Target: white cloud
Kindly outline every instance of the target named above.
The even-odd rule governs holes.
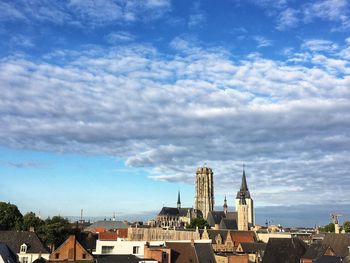
[[[295,9],[289,8],[287,8],[280,13],[277,22],[277,29],[279,30],[283,30],[296,27],[297,26],[299,22],[298,13]]]
[[[0,2],[0,7],[3,11],[0,16],[0,20],[21,20],[30,23],[37,21],[48,21],[52,23],[71,25],[81,27],[89,26],[95,27],[115,23],[152,20],[160,17],[171,9],[170,0],[148,0],[144,1],[130,0],[125,2],[116,0],[102,0],[98,1],[88,0],[50,1],[48,0],[36,1],[16,0],[9,3]]]
[[[302,46],[302,48],[309,50],[313,52],[319,52],[323,51],[328,52],[334,52],[339,48],[337,44],[333,42],[328,40],[318,39],[311,39],[309,40],[305,40]]]
[[[307,20],[311,20],[315,18],[320,18],[324,20],[336,21],[340,21],[343,22],[347,20],[348,20],[348,1],[346,0],[322,0],[318,1],[314,1],[305,5],[304,10],[303,8],[304,18]]]
[[[117,31],[119,32],[113,32],[109,33],[106,37],[107,42],[112,43],[110,44],[121,42],[127,42],[132,41],[136,38],[135,37],[134,35],[127,32],[121,31]]]
[[[254,39],[257,43],[257,48],[272,46],[273,42],[270,40],[262,36],[255,36]]]
[[[335,57],[344,50],[340,46],[333,52],[323,52],[329,43],[308,43],[305,61],[292,63],[272,60],[253,54],[241,60],[233,60],[231,54],[218,48],[214,50],[204,48],[178,37],[172,45],[180,50],[173,56],[163,54],[153,47],[140,45],[116,46],[112,49],[92,48],[78,51],[59,50],[36,62],[24,57],[4,57],[0,62],[1,99],[0,104],[0,144],[8,147],[70,152],[106,154],[122,158],[131,166],[145,166],[151,169],[150,177],[156,180],[193,182],[195,167],[205,162],[214,169],[216,176],[216,188],[220,194],[231,191],[232,184],[239,186],[241,163],[246,162],[250,185],[257,199],[270,204],[292,202],[280,191],[289,187],[295,190],[293,202],[301,202],[311,195],[317,200],[330,200],[334,197],[323,191],[343,191],[342,197],[350,198],[348,190],[350,183],[347,173],[349,169],[350,124],[350,76],[346,68],[350,60]],[[334,178],[343,178],[342,185]]]

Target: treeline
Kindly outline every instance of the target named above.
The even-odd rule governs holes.
[[[57,247],[65,241],[70,234],[76,234],[80,231],[76,228],[73,228],[68,220],[60,216],[56,216],[43,220],[36,215],[35,213],[31,212],[22,215],[16,205],[4,202],[0,202],[0,230],[6,230],[29,231],[32,227],[36,233],[41,241],[49,247],[53,245]]]
[[[322,227],[319,227],[319,231],[322,232],[335,232],[335,227],[334,223],[329,223],[329,224]],[[349,233],[350,231],[350,221],[345,221],[343,224],[342,229],[347,233]]]

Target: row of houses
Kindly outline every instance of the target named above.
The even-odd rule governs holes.
[[[339,263],[350,263],[349,251],[350,247],[350,234],[326,234],[316,237],[311,245],[307,244],[299,238],[289,236],[283,233],[284,239],[275,234],[266,239],[262,240],[258,233],[251,231],[223,230],[209,229],[184,230],[138,227],[131,227],[127,225],[119,225],[120,229],[110,228],[109,223],[104,222],[106,228],[99,226],[90,228],[79,234],[69,236],[65,242],[51,252],[45,247],[34,232],[28,231],[0,231],[0,263],[43,263],[51,262],[55,263],[64,262],[88,262],[104,263],[127,262],[169,263],[174,262],[214,262],[227,263],[231,262],[248,263],[252,262],[275,263],[287,262],[292,263]]]

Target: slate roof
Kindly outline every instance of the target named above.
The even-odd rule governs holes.
[[[318,259],[312,262],[317,263],[343,263],[343,259],[342,257],[332,256],[323,256]]]
[[[188,214],[188,210],[193,216],[193,212],[197,217],[202,217],[202,212],[199,210],[198,210],[191,208],[183,208],[167,207],[163,207],[159,213],[158,212],[158,216],[173,216],[178,217],[187,216]]]
[[[41,257],[33,261],[33,263],[46,263],[47,261],[47,260]]]
[[[243,252],[250,254],[258,252],[265,251],[266,247],[266,243],[260,243],[256,242],[252,243],[248,242],[242,242],[240,244],[243,250]]]
[[[262,263],[299,263],[302,256],[306,251],[308,247],[306,243],[297,238],[270,238],[267,244],[263,258]]]
[[[240,189],[237,193],[236,199],[240,199],[242,195],[246,198],[251,198],[250,195],[250,193],[247,186],[246,178],[245,174],[245,170],[243,170],[242,180]]]
[[[92,253],[92,251],[96,249],[96,241],[98,238],[98,234],[94,234],[85,232],[80,232],[76,237],[78,241],[83,247],[86,250],[91,253]]]
[[[349,251],[348,246],[350,246],[350,234],[343,234],[327,233],[325,236],[325,237],[322,242],[322,244],[329,246],[332,248],[336,255],[337,256],[345,257],[349,255]]]
[[[5,243],[14,253],[18,253],[20,252],[20,248],[22,244],[26,244],[27,246],[27,253],[49,253],[48,249],[43,245],[35,233],[36,232],[24,231],[0,231],[0,242]]]
[[[0,243],[0,256],[3,260],[3,262],[10,263],[17,263],[17,258],[16,254],[12,251],[11,250],[6,244],[2,243]]]
[[[220,224],[221,220],[226,217],[224,211],[210,211],[209,213],[208,211],[207,221],[210,226],[213,227],[216,225],[214,224]]]
[[[210,243],[195,243],[194,245],[198,260],[201,263],[214,263],[216,262],[212,246]]]
[[[188,211],[187,209],[183,208],[177,209],[179,208],[169,207],[163,207],[159,213],[158,216],[186,216]]]
[[[305,259],[316,259],[322,257],[325,253],[329,247],[330,246],[325,245],[321,243],[313,243],[315,244],[311,244],[302,258]]]
[[[90,232],[94,232],[96,228],[105,229],[106,231],[118,229],[124,229],[129,227],[129,225],[122,221],[116,221],[108,220],[110,221],[105,220],[101,220],[101,221],[94,222],[94,223],[83,230]]]
[[[236,219],[232,219],[222,218],[221,222],[220,223],[220,229],[226,229],[237,230],[238,228],[237,224],[237,220]]]
[[[213,227],[217,224],[219,224],[221,229],[237,229],[237,212],[227,212],[225,215],[224,211],[210,211],[208,214],[207,221],[210,226]],[[227,219],[226,221],[222,222],[223,219]],[[227,221],[230,219],[232,221]]]
[[[139,258],[134,255],[98,255],[100,256],[96,256],[94,262],[97,263],[139,263],[140,261],[144,262],[145,260],[147,263],[147,259],[143,259]]]

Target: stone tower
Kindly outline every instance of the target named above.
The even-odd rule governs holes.
[[[213,172],[211,168],[205,167],[198,167],[196,173],[196,177],[195,200],[195,209],[201,210],[203,215],[203,219],[207,219],[208,213],[209,211],[213,211],[214,203],[214,193],[213,176]]]
[[[248,214],[249,214],[248,210],[248,206],[245,198],[244,193],[240,193],[240,197],[237,209],[238,225],[238,230],[245,230],[243,231],[249,230],[248,221]]]
[[[245,172],[244,166],[243,168],[243,172],[241,185],[240,189],[237,193],[236,199],[235,200],[235,204],[236,210],[238,213],[238,208],[241,198],[242,194],[248,207],[248,222],[249,226],[254,226],[255,224],[254,207],[253,200],[248,189]]]

